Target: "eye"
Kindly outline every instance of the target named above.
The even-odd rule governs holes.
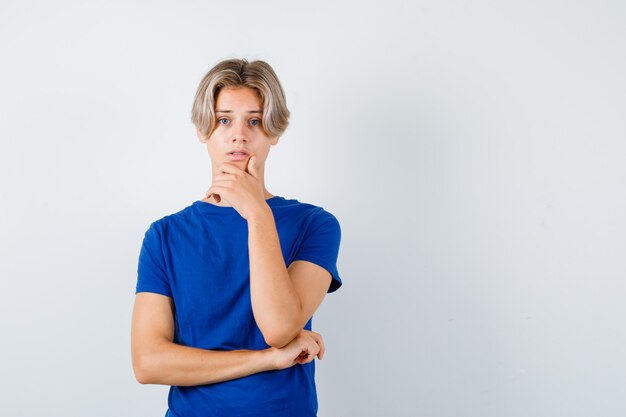
[[[255,126],[257,126],[261,124],[261,120],[257,119],[254,119],[250,120],[250,125]]]
[[[230,121],[226,118],[219,118],[218,121],[219,124],[222,125],[227,125],[229,122]]]

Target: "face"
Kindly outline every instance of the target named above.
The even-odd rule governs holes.
[[[225,161],[245,170],[250,157],[256,154],[258,170],[261,174],[271,146],[277,144],[278,138],[271,138],[267,136],[262,127],[263,106],[260,98],[255,90],[247,87],[225,87],[218,93],[215,104],[216,122],[216,128],[207,139],[198,131],[199,140],[206,144],[212,163],[214,175]]]

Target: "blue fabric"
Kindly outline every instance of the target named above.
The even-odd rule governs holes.
[[[233,207],[222,207],[196,200],[192,205],[174,214],[166,216],[152,223],[145,234],[139,258],[136,292],[153,292],[173,298],[175,310],[175,331],[174,342],[182,345],[213,350],[230,350],[241,349],[260,350],[268,348],[253,316],[250,298],[248,236],[247,222]],[[169,409],[166,415],[183,417],[204,416],[244,417],[282,416],[299,417],[316,416],[318,406],[314,376],[314,361],[304,365],[296,365],[283,370],[263,372],[225,382],[189,387],[171,387],[168,398]],[[336,265],[341,235],[340,226],[336,218],[320,207],[277,196],[266,200],[273,213],[286,266],[297,260],[306,260],[321,266],[330,272],[332,278],[328,293],[337,290],[342,284]],[[311,330],[311,319],[303,328]]]

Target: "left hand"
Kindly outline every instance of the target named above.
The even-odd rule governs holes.
[[[222,164],[219,168],[220,174],[213,178],[213,183],[206,193],[207,198],[213,195],[218,204],[223,197],[244,219],[248,220],[256,213],[263,208],[265,203],[264,187],[261,180],[258,177],[258,173],[256,165],[257,157],[252,155],[248,161],[246,170],[242,170],[233,164],[229,163]]]

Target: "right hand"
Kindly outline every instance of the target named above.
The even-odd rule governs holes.
[[[268,349],[271,353],[273,366],[278,370],[288,368],[296,364],[305,364],[314,360],[316,355],[321,360],[325,352],[325,347],[321,334],[303,329],[296,338],[295,338],[288,344],[280,349],[272,347]]]

